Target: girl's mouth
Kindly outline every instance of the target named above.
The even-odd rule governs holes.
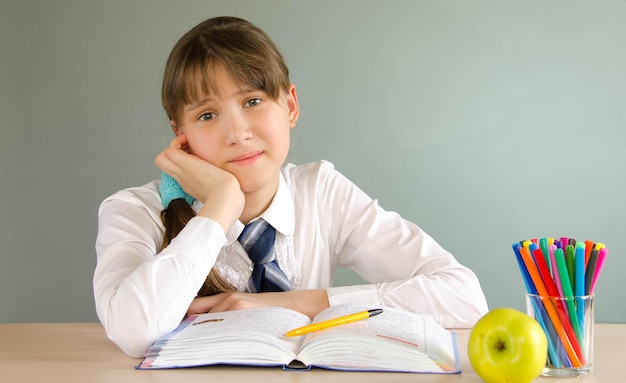
[[[230,161],[232,163],[236,165],[243,166],[245,166],[250,165],[255,163],[260,159],[264,152],[262,151],[252,151],[236,157]]]

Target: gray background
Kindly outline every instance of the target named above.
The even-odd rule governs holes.
[[[301,113],[289,160],[296,164],[325,158],[386,207],[417,223],[478,274],[491,307],[505,306],[524,309],[523,286],[511,248],[512,242],[533,237],[563,236],[604,242],[611,251],[596,294],[596,319],[601,322],[626,322],[626,306],[623,302],[625,259],[623,252],[626,181],[626,1],[583,1],[412,1],[42,1],[2,0],[0,10],[0,322],[96,321],[91,283],[94,266],[98,205],[105,197],[122,188],[143,184],[160,175],[152,159],[173,137],[158,98],[164,62],[175,41],[190,28],[209,16],[234,15],[247,18],[267,31],[283,51],[299,93]],[[342,269],[336,284],[347,284],[360,279]]]

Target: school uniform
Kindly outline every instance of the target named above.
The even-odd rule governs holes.
[[[297,166],[289,164],[283,167],[277,192],[270,206],[261,216],[276,229],[275,253],[278,264],[288,278],[292,290],[326,288],[331,306],[346,303],[366,304],[372,307],[394,307],[430,316],[447,328],[470,327],[488,309],[485,298],[476,275],[460,263],[417,225],[402,218],[396,212],[386,211],[325,160]],[[160,214],[163,209],[157,180],[143,186],[124,189],[105,199],[100,206],[98,234],[96,242],[97,262],[93,282],[97,313],[109,337],[129,355],[140,358],[157,338],[174,329],[179,324],[210,270],[215,267],[224,278],[240,291],[245,291],[253,266],[245,251],[237,240],[245,225],[238,221],[225,233],[218,223],[206,217],[194,217],[168,246],[161,251],[164,228]],[[331,287],[336,265],[354,269],[369,285]],[[203,206],[196,200],[192,206],[196,212]]]

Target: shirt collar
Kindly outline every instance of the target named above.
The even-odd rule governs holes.
[[[262,218],[271,225],[279,232],[285,236],[293,235],[295,227],[295,209],[292,195],[281,171],[279,174],[279,184],[275,195],[270,205],[259,217]],[[236,241],[243,230],[244,226],[242,222],[237,220],[230,228],[226,234],[227,238],[227,244],[231,244],[232,242]]]

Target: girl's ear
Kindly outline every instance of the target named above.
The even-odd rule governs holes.
[[[287,104],[289,112],[289,120],[292,128],[296,126],[297,120],[299,116],[299,108],[297,95],[296,88],[294,84],[289,84]]]
[[[183,134],[182,129],[178,128],[175,121],[174,120],[170,120],[170,124],[174,132],[177,136],[179,136]]]

